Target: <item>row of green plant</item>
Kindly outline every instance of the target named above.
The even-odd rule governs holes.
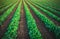
[[[4,37],[3,35],[2,39],[16,39],[17,37],[17,32],[19,24],[20,16],[21,7],[22,1],[20,1],[20,3],[17,9],[16,10],[16,11],[13,16],[11,20],[5,33],[4,32]]]
[[[10,4],[5,7],[1,8],[0,11],[1,12],[2,12],[8,8],[9,10],[9,6],[10,7],[18,1],[16,1]],[[1,14],[2,13],[0,13],[0,14]]]
[[[26,15],[26,20],[29,33],[30,39],[43,39],[42,36],[37,27],[35,20],[32,16],[28,8],[28,7],[24,1],[24,8]]]
[[[55,9],[59,9],[60,11],[60,6],[59,2],[60,4],[59,0],[57,1],[51,1],[50,4],[48,0],[47,3],[49,5],[53,5],[51,7]]]
[[[45,6],[48,7],[52,8],[58,11],[60,10],[59,7],[60,9],[59,1],[55,0],[57,1],[50,0],[52,1],[48,0],[35,0],[33,1],[39,3],[40,3],[40,4]],[[29,1],[31,1],[34,2],[31,0]]]
[[[16,2],[18,0],[0,0],[0,9],[9,5],[12,3]]]
[[[56,3],[54,3],[55,1],[53,2],[52,0],[50,1],[47,0],[47,2],[43,2],[43,4],[41,1],[41,4],[47,7],[50,7],[56,10],[59,10],[60,10],[59,7],[60,9],[60,6],[58,2],[56,1]],[[40,3],[40,2],[39,1],[39,3]]]
[[[48,32],[52,32],[54,35],[56,39],[60,39],[60,27],[55,25],[52,21],[48,19],[45,15],[41,14],[41,12],[40,12],[32,5],[28,2],[27,2],[30,6],[30,8],[34,11],[37,16],[38,17],[40,17],[38,18],[42,20],[40,21],[44,21],[42,22],[46,25],[44,26],[50,31]]]
[[[2,25],[2,24],[8,17],[11,13],[14,8],[17,4],[19,2],[16,3],[12,6],[0,16],[0,25]]]
[[[45,6],[39,3],[35,2],[32,2],[31,0],[31,2],[36,4],[41,7],[51,12],[53,12],[53,14],[57,14],[55,15],[60,16],[60,11],[56,11],[55,9],[48,7]]]
[[[60,22],[60,18],[47,10],[39,6],[38,5],[31,2],[31,3],[37,7],[44,12],[46,13],[44,14],[46,14],[52,18],[58,21],[59,22]]]

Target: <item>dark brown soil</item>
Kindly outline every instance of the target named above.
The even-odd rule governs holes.
[[[22,6],[21,11],[20,15],[21,13],[20,17],[21,15],[20,22],[18,30],[18,34],[17,39],[29,39],[27,26],[26,25],[25,13],[24,12],[23,3]]]
[[[1,35],[0,33],[0,39],[1,39],[5,32],[8,26],[11,19],[12,19],[13,15],[16,10],[19,3],[15,6],[15,7],[11,13],[2,25],[1,25],[0,29],[1,33],[0,31]]]
[[[24,4],[22,2],[22,5],[20,15],[20,19],[19,26],[17,32],[17,39],[30,39],[28,33],[28,29],[26,23],[27,25],[26,20],[24,9]],[[41,33],[43,38],[44,39],[55,39],[55,38],[52,32],[48,32],[50,31],[45,27],[45,25],[42,21],[42,20],[37,17],[34,13],[34,11],[32,11],[32,10],[28,4],[27,2],[26,2],[31,13],[31,14],[35,20],[37,25],[37,27]],[[14,14],[14,12],[15,12],[20,1],[19,1],[17,5],[15,7],[11,13],[7,18],[3,24],[1,25],[0,26],[0,39],[1,39],[4,34],[6,31],[10,22],[10,21],[12,18]],[[54,19],[50,17],[37,7],[31,3],[34,7],[44,15],[47,17],[48,17],[48,19],[52,20],[56,25],[60,26],[60,22],[58,22]]]
[[[60,26],[60,22],[59,22],[56,20],[49,16],[37,7],[31,3],[34,7],[44,15],[47,17],[49,18],[47,19],[49,19],[55,24],[58,26]]]
[[[53,35],[53,33],[49,32],[48,29],[47,30],[44,24],[34,13],[30,8],[28,4],[28,6],[33,17],[36,21],[37,26],[42,35],[43,39],[55,39]]]

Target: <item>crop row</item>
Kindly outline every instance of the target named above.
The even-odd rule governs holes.
[[[0,17],[0,24],[1,26],[3,22],[7,19],[9,15],[17,4],[19,2],[16,3],[12,6],[6,11],[5,10],[4,15],[3,13]]]
[[[60,18],[47,10],[39,6],[38,5],[31,2],[31,3],[37,7],[44,12],[49,16],[54,19],[60,22]]]
[[[29,1],[40,3],[40,4],[45,6],[48,7],[55,9],[55,10],[60,11],[59,7],[60,8],[59,2],[60,4],[60,2],[56,0],[57,1],[50,0],[52,1],[48,0],[31,0]]]
[[[9,5],[12,3],[16,2],[18,0],[13,1],[15,0],[0,0],[0,9]]]
[[[9,6],[10,7],[17,2],[17,1],[10,4],[5,7],[1,8],[0,11],[1,12],[2,12],[8,8],[9,10]],[[0,13],[1,14],[3,13]]]
[[[17,35],[17,32],[19,24],[20,16],[21,6],[22,2],[21,1],[17,9],[16,10],[16,11],[13,16],[8,26],[7,30],[2,38],[3,39],[16,39]]]
[[[29,33],[30,39],[42,39],[41,33],[39,31],[37,27],[36,23],[29,10],[28,7],[24,1],[24,8],[26,15],[26,20]]]
[[[53,13],[58,15],[56,16],[60,16],[60,12],[55,10],[56,9],[50,8],[52,7],[47,7],[39,3],[35,2],[32,2],[31,0],[31,2],[36,4],[41,7],[44,8],[49,11],[53,12]]]
[[[59,7],[60,9],[60,6],[58,2],[56,1],[57,2],[50,0],[52,1],[46,0],[48,1],[45,0],[47,2],[43,2],[39,1],[37,2],[47,7],[54,8],[52,9],[59,10],[60,10]],[[44,0],[43,0],[43,1],[44,1]]]
[[[56,38],[56,39],[60,39],[60,27],[56,26],[52,21],[48,19],[45,15],[41,14],[41,12],[40,12],[33,6],[29,3],[27,2],[30,6],[30,8],[34,11],[37,16],[38,18],[39,16],[39,20],[40,18],[42,22],[43,21],[45,25],[45,27],[50,31],[48,32],[52,32]]]

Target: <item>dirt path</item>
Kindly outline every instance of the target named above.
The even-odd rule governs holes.
[[[30,9],[30,6],[29,8],[32,15],[34,18],[36,20],[37,26],[40,32],[41,32],[43,39],[54,39],[54,37],[52,33],[48,31],[48,29],[47,30],[43,22],[34,14],[34,12]],[[28,5],[29,6],[29,5]]]
[[[20,12],[21,15],[20,22],[18,30],[18,34],[17,39],[29,39],[27,26],[26,25],[25,13],[24,12],[23,4],[22,3],[21,14]]]
[[[37,7],[36,6],[32,4],[34,7],[44,15],[47,17],[49,17],[47,18],[54,22],[54,24],[57,24],[55,25],[60,26],[60,22],[59,22],[51,17],[49,16]]]
[[[16,10],[19,3],[18,3],[13,10],[6,20],[3,24],[4,25],[1,25],[0,31],[1,35],[0,33],[0,39],[1,39],[5,32],[9,24],[10,20],[11,20],[13,15]]]

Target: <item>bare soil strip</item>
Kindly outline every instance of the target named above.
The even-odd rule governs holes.
[[[21,14],[20,17],[21,15],[20,22],[18,30],[18,34],[17,39],[29,39],[28,32],[28,30],[26,24],[25,14],[23,6],[23,2],[22,5],[22,6],[20,14]]]
[[[1,24],[0,31],[1,35],[0,33],[0,39],[1,39],[5,32],[6,32],[6,28],[7,29],[11,19],[12,19],[13,15],[16,10],[19,3],[18,3],[13,10],[6,20],[3,24],[2,26]]]
[[[28,4],[28,6],[32,15],[36,21],[37,26],[42,35],[43,39],[55,39],[52,33],[48,31],[48,30],[45,26],[43,22],[38,18],[30,8]]]
[[[57,24],[55,25],[60,26],[60,22],[59,22],[46,14],[41,10],[39,8],[32,4],[34,7],[44,15],[47,17],[49,17],[47,18],[54,22],[54,24]]]

